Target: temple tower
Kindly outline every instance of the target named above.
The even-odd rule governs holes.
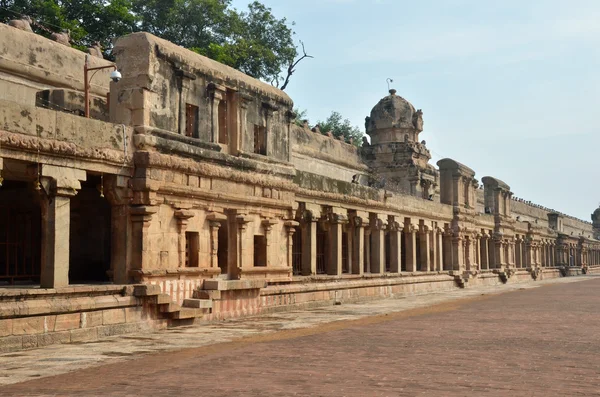
[[[425,141],[419,141],[419,135],[423,129],[422,111],[414,108],[412,104],[400,96],[396,95],[396,90],[391,89],[388,96],[381,99],[372,109],[370,115],[365,121],[366,132],[371,138],[370,144],[364,143],[362,151],[365,161],[380,180],[380,184],[387,189],[401,192],[423,198],[433,198],[438,182],[438,172],[429,162],[431,155],[425,145]]]

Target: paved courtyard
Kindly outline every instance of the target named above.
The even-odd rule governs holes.
[[[83,345],[60,346],[0,355],[1,395],[118,396],[407,396],[421,395],[442,396],[488,395],[517,396],[559,396],[600,395],[600,278],[591,276],[488,288],[479,288],[401,299],[391,299],[358,305],[345,305],[306,311],[273,315],[158,333],[114,338],[106,342]]]

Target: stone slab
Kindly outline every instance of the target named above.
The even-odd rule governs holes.
[[[204,290],[217,290],[221,291],[230,290],[257,289],[265,288],[267,284],[266,280],[205,280],[203,286]]]

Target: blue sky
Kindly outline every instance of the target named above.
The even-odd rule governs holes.
[[[519,0],[490,1],[460,0],[260,0],[277,15],[295,22],[296,39],[304,41],[308,53],[316,58],[302,61],[287,90],[299,109],[306,109],[312,123],[325,118],[334,109],[362,128],[371,109],[387,92],[386,77],[394,79],[393,87],[417,108],[423,109],[425,128],[421,135],[434,155],[433,162],[443,157],[450,157],[474,169],[478,179],[488,174],[508,182],[515,195],[587,220],[600,202],[600,180],[596,158],[600,147],[600,128],[596,118],[600,111],[600,1],[594,0]],[[248,1],[233,0],[237,9],[245,8]]]

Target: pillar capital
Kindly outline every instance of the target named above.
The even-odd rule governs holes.
[[[54,195],[68,197],[76,195],[77,191],[81,189],[81,181],[85,181],[87,178],[86,171],[78,169],[42,164],[40,172],[40,181],[47,195],[52,196]]]

